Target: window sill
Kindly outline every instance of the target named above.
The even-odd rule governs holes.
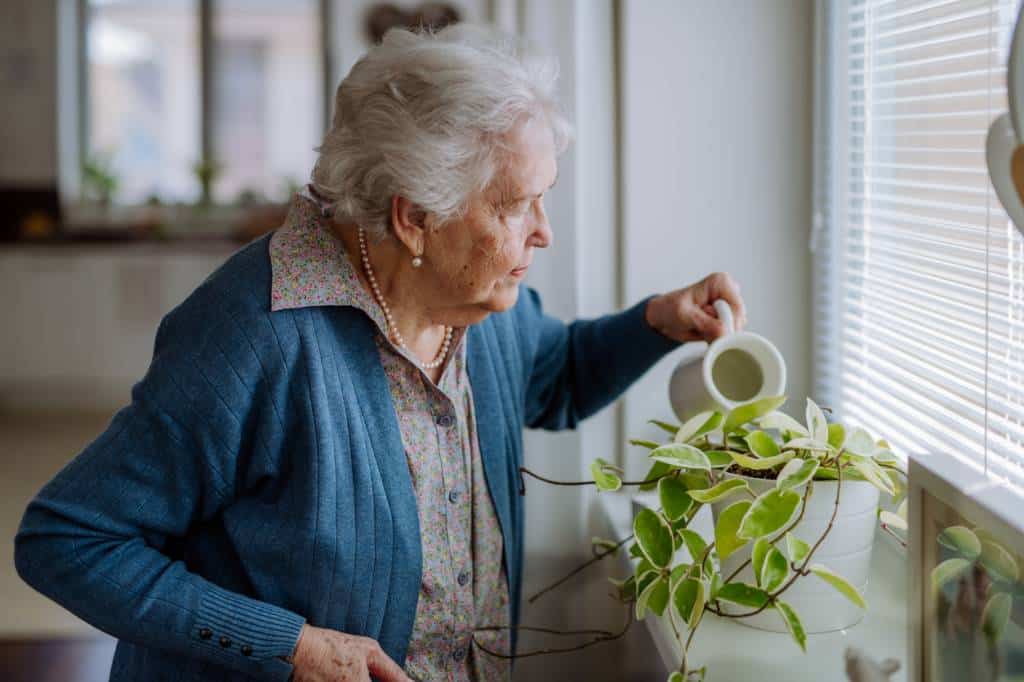
[[[791,682],[815,682],[846,679],[844,653],[848,646],[857,647],[876,660],[894,658],[902,662],[901,670],[891,678],[891,682],[905,682],[908,627],[907,616],[907,562],[898,545],[879,532],[876,536],[867,600],[869,607],[863,620],[854,627],[830,633],[808,635],[806,655],[802,653],[789,636],[755,629],[708,614],[691,645],[691,658],[694,665],[707,667],[709,680],[730,680],[735,682],[785,679]],[[632,496],[627,494],[603,494],[598,497],[608,537],[623,538],[632,532]],[[666,673],[677,668],[682,652],[680,644],[675,638],[667,619],[649,615],[642,623],[657,647]],[[702,532],[711,528],[710,510],[705,508],[699,513],[694,522]],[[616,555],[622,571],[626,574],[632,571],[632,563],[623,551]]]

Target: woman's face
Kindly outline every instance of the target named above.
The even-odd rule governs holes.
[[[516,303],[519,287],[532,260],[535,249],[550,246],[552,236],[543,204],[544,193],[554,184],[557,173],[556,151],[551,131],[544,122],[538,121],[521,125],[510,139],[508,160],[489,189],[472,202],[465,217],[427,231],[424,255],[436,277],[440,296],[435,305],[444,312],[444,323],[462,326],[481,320],[490,313],[506,310]]]

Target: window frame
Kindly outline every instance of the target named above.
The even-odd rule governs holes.
[[[73,6],[63,8],[61,23],[73,22],[74,46],[68,53],[74,60],[74,96],[74,125],[65,128],[74,132],[75,141],[70,146],[65,140],[62,157],[73,163],[74,170],[61,169],[61,194],[65,201],[77,201],[81,200],[82,162],[89,157],[90,141],[90,87],[87,38],[89,19],[89,0],[62,0],[64,5],[70,2]],[[215,77],[214,17],[218,0],[196,0],[196,26],[199,50],[199,75],[200,89],[199,106],[200,154],[202,159],[213,159],[215,146],[213,134],[214,104],[213,86]],[[334,18],[330,0],[315,0],[320,30],[318,50],[321,69],[321,105],[322,127],[325,131],[330,125],[335,78],[333,57],[336,46],[331,28]]]

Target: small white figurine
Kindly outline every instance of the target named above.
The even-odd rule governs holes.
[[[891,658],[878,663],[858,648],[848,647],[845,652],[845,668],[847,677],[850,682],[889,682],[890,677],[900,669],[900,662]]]

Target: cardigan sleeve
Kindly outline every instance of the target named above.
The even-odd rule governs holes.
[[[645,320],[645,309],[650,297],[620,313],[589,320],[579,320],[566,324],[544,313],[539,296],[535,291],[524,287],[521,292],[522,322],[527,330],[530,368],[526,391],[525,422],[531,428],[557,429],[574,428],[579,421],[595,413],[613,401],[664,355],[681,345],[652,328]]]
[[[293,667],[280,658],[291,655],[305,620],[293,612],[225,589],[188,570],[186,564],[162,551],[192,525],[214,518],[230,500],[234,473],[228,469],[229,449],[240,446],[215,427],[216,415],[203,404],[217,399],[212,385],[194,380],[196,367],[174,349],[187,344],[164,331],[166,320],[158,334],[153,363],[146,377],[133,388],[132,403],[117,414],[106,431],[49,482],[28,505],[15,541],[15,564],[24,581],[94,626],[118,638],[225,666],[258,680],[288,680]]]

